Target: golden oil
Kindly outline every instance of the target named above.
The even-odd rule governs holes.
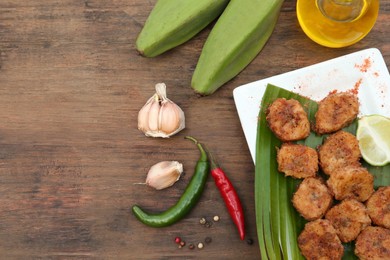
[[[297,0],[296,10],[299,23],[302,29],[307,36],[318,44],[328,47],[337,48],[349,46],[361,40],[370,32],[376,21],[379,10],[379,0]]]

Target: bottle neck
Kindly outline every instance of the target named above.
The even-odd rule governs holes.
[[[339,22],[350,22],[358,19],[364,15],[367,10],[371,0],[316,0],[317,7],[325,17],[334,21]]]

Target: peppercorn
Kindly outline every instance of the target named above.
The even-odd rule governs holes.
[[[175,241],[174,239],[175,243],[179,244],[181,242],[181,238],[179,237],[175,237]]]
[[[180,247],[184,247],[186,243],[184,242],[186,241],[181,241],[180,243]]]
[[[252,245],[253,243],[253,239],[250,238],[246,240],[246,241],[248,245]]]
[[[207,244],[211,243],[212,239],[211,237],[206,237],[205,240],[206,245]]]
[[[192,250],[193,249],[195,248],[195,245],[191,243],[190,243],[188,247],[188,248]]]
[[[213,217],[213,220],[216,222],[218,222],[220,218],[219,217],[218,215],[217,215]]]
[[[206,220],[203,216],[199,221],[199,223],[203,225],[206,224]]]
[[[198,243],[198,248],[201,249],[204,247],[203,243],[199,242],[201,243]]]
[[[208,221],[205,223],[205,227],[210,228],[212,225],[212,223]]]

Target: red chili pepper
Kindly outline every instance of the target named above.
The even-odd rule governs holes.
[[[211,168],[211,174],[217,187],[218,188],[223,199],[227,207],[229,213],[238,230],[241,240],[244,240],[245,234],[244,215],[241,203],[237,193],[232,184],[222,169],[218,166],[210,152],[209,153],[209,157]]]

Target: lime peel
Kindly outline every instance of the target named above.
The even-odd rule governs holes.
[[[383,166],[390,162],[390,118],[385,117],[380,115],[375,114],[361,117],[358,121],[358,126],[356,136],[359,142],[359,146],[364,160],[371,165],[376,166]]]

